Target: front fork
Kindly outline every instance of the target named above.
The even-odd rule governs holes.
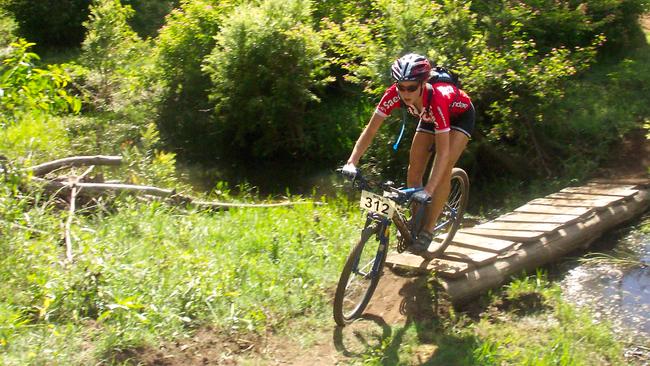
[[[379,274],[386,257],[389,243],[389,233],[390,219],[376,216],[372,214],[369,213],[361,235],[370,235],[376,231],[377,240],[379,242],[373,265],[371,271],[365,277],[372,278]],[[358,266],[361,254],[356,259],[354,266],[354,272],[358,274]]]

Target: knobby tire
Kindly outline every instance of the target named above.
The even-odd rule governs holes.
[[[447,215],[446,211],[450,211],[448,205],[456,210],[455,218],[452,221],[450,227],[437,234],[448,234],[436,251],[436,254],[439,255],[443,253],[446,248],[450,245],[456,232],[460,226],[468,201],[469,195],[469,179],[466,172],[459,168],[453,168],[451,176],[451,188],[447,202],[441,215]]]
[[[370,239],[375,238],[379,229],[378,225],[370,227],[366,227],[362,232],[361,238],[349,254],[341,274],[334,299],[333,314],[336,323],[340,326],[345,326],[361,316],[369,302],[378,284],[386,257],[386,252],[383,256],[377,273],[372,273],[371,279],[366,279],[362,276],[353,272],[353,268],[355,263],[365,250],[370,250],[375,258],[377,253],[378,248],[371,247],[374,244],[379,245],[379,242]],[[344,301],[348,300],[349,294],[345,294],[348,289],[351,276],[355,276],[354,280],[362,281],[363,285],[367,286],[359,301],[354,301],[354,305],[352,311],[346,313]],[[359,263],[357,267],[365,265],[363,263]],[[370,247],[366,247],[367,243]]]

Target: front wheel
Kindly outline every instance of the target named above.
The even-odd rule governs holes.
[[[435,227],[439,228],[436,232],[437,235],[446,234],[445,238],[435,251],[437,255],[442,254],[451,243],[455,234],[459,227],[466,208],[469,196],[469,179],[466,172],[460,168],[453,168],[451,176],[451,187],[447,202],[445,204]]]
[[[343,326],[350,323],[361,316],[370,300],[379,281],[385,257],[385,251],[378,250],[372,243],[370,239],[374,237],[378,238],[379,225],[373,224],[365,228],[362,232],[361,238],[349,255],[343,268],[336,291],[333,308],[333,315],[335,320],[338,325]]]

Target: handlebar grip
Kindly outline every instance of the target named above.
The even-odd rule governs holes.
[[[346,164],[346,165],[336,170],[339,172],[344,176],[353,179],[357,178],[360,174],[358,169],[355,166]]]

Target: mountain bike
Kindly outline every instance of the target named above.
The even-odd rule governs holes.
[[[388,181],[377,184],[370,183],[358,172],[351,178],[353,187],[361,191],[360,207],[367,212],[365,223],[359,240],[349,254],[342,270],[334,298],[333,313],[336,323],[341,326],[345,326],[361,316],[372,296],[381,276],[388,252],[391,223],[394,223],[397,230],[396,239],[396,250],[401,253],[416,240],[424,221],[425,204],[414,204],[412,195],[424,188],[395,188],[393,183]],[[442,242],[433,252],[428,251],[419,255],[429,260],[439,257],[453,240],[454,235],[458,229],[468,200],[469,180],[465,171],[459,168],[453,168],[451,176],[451,190],[434,230],[434,237],[446,234]]]

